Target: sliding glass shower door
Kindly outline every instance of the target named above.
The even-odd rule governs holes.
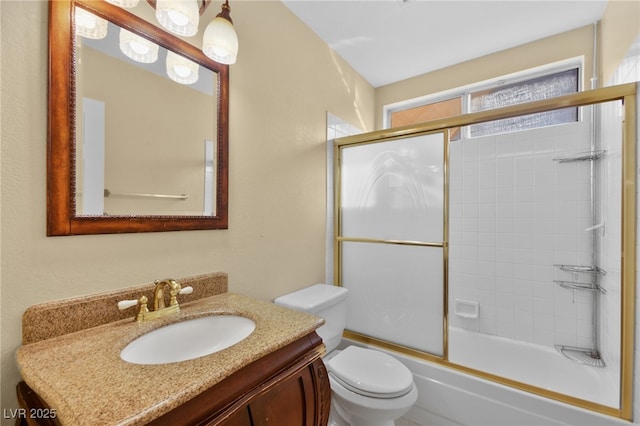
[[[347,328],[353,332],[409,348],[442,356],[444,351],[444,321],[445,225],[445,158],[447,139],[444,133],[440,132],[400,139],[343,147],[339,153],[340,168],[339,185],[340,194],[339,235],[336,248],[341,265],[340,284],[349,289]]]
[[[335,140],[335,235],[334,250],[335,282],[349,289],[346,337],[431,360],[457,370],[543,396],[628,420],[632,412],[636,270],[636,85],[623,85],[489,111]],[[448,130],[569,107],[579,108],[578,122],[449,141]]]

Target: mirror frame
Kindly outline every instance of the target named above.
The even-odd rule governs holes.
[[[228,229],[228,126],[229,104],[229,66],[218,63],[208,58],[196,47],[172,35],[125,10],[101,0],[49,0],[49,45],[47,179],[47,236],[57,236],[89,234],[152,232],[188,230]],[[74,6],[79,6],[128,30],[151,40],[159,45],[182,55],[218,74],[217,99],[217,178],[216,216],[76,216],[75,201],[76,188],[75,181],[75,144],[76,116],[75,61]]]

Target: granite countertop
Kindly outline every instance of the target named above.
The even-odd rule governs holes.
[[[139,324],[131,318],[24,345],[17,350],[16,359],[23,379],[51,408],[55,408],[58,419],[65,425],[137,425],[144,424],[181,405],[250,363],[312,332],[324,322],[322,318],[277,306],[271,303],[232,293],[224,293],[181,305],[181,313]],[[185,319],[218,314],[242,315],[257,323],[254,332],[242,341],[222,351],[196,359],[176,363],[159,365],[140,365],[127,363],[120,358],[120,351],[134,339],[158,327]]]

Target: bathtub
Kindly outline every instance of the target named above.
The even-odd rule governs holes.
[[[520,382],[611,407],[617,407],[619,399],[619,384],[611,381],[613,365],[609,365],[603,368],[586,366],[571,360],[561,354],[554,348],[468,331],[460,328],[450,327],[449,332],[449,360],[454,363],[515,380]]]
[[[431,362],[394,352],[386,351],[401,361],[412,371],[419,393],[418,401],[405,418],[423,426],[449,426],[458,425],[481,426],[544,426],[548,425],[605,426],[629,426],[629,422],[523,391]],[[582,392],[582,398],[591,400],[594,396],[603,397],[597,391],[603,387],[595,385],[596,376],[604,373],[598,369],[581,365],[567,359],[553,349],[519,343],[493,336],[483,335],[453,328],[449,332],[451,354],[458,351],[461,355],[450,361],[480,369],[479,361],[486,361],[483,370],[501,376],[510,374],[514,380],[527,381],[531,384],[558,392],[566,392],[567,383],[574,383],[573,396],[578,397],[577,393]],[[541,374],[531,374],[530,362],[535,358],[539,364],[540,356],[545,357],[546,370],[550,376],[545,384],[532,384],[532,379],[540,378]],[[344,338],[340,346],[363,344]],[[498,358],[490,354],[490,349],[499,350],[502,356]],[[571,379],[559,379],[569,374],[575,374]],[[519,361],[522,365],[518,367],[513,364]],[[533,352],[540,349],[540,353]]]

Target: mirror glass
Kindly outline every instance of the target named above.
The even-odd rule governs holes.
[[[76,100],[75,165],[76,175],[75,212],[77,216],[168,215],[215,216],[215,160],[217,73],[150,41],[148,46],[130,32],[109,21],[105,38],[93,39],[76,34]],[[129,51],[125,40],[127,36],[132,39]],[[149,62],[140,62],[129,57],[127,53],[135,57]],[[146,51],[151,58],[143,57]]]
[[[228,225],[228,66],[210,60],[194,45],[165,31],[155,24],[153,2],[140,2],[134,13],[104,1],[59,0],[49,2],[49,119],[47,169],[47,236],[84,234],[212,229],[226,229]],[[80,30],[86,22],[90,24],[87,31]],[[206,10],[205,15],[216,11]]]

